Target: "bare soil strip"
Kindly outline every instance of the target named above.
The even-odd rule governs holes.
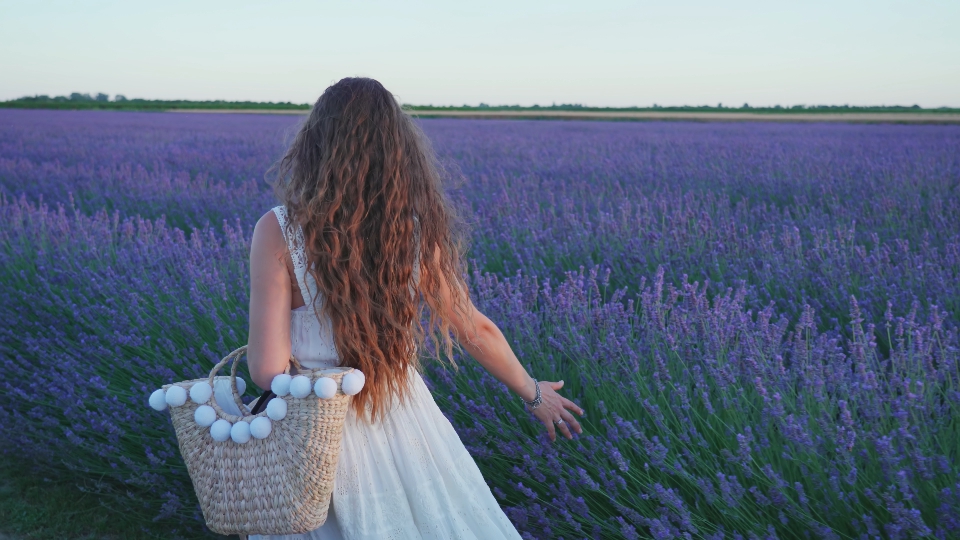
[[[616,112],[598,111],[471,111],[430,110],[426,111],[409,111],[411,115],[423,118],[453,117],[458,118],[535,119],[631,120],[678,120],[701,121],[753,121],[806,122],[855,122],[878,123],[960,123],[960,114],[954,113],[761,113],[739,112],[668,112],[634,111]],[[295,115],[306,115],[309,111],[299,110],[224,109],[172,109],[167,112],[188,113],[274,114]]]

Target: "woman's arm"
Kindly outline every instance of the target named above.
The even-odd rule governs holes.
[[[274,376],[283,372],[289,362],[291,351],[290,331],[292,286],[285,262],[287,248],[275,212],[269,211],[258,220],[253,233],[250,252],[250,285],[249,328],[247,358],[250,373],[254,383],[262,389],[269,389]]]
[[[496,378],[525,400],[530,401],[536,397],[536,388],[533,380],[521,364],[499,328],[469,301],[464,319],[449,308],[452,302],[449,286],[441,274],[438,278],[443,302],[450,310],[445,315],[454,327],[458,341],[465,350]],[[559,429],[568,439],[572,437],[571,428],[578,433],[583,432],[580,424],[567,409],[581,415],[583,411],[578,405],[556,393],[563,386],[563,382],[538,381],[541,390],[542,404],[532,412],[545,424],[551,441],[555,440],[555,426],[553,422],[562,418],[565,423],[560,425]],[[439,261],[439,248],[435,253],[435,260]],[[421,272],[428,271],[426,266],[421,266]],[[472,328],[477,329],[474,334]]]

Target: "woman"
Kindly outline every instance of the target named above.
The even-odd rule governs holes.
[[[519,539],[453,428],[438,408],[421,377],[418,351],[428,335],[436,351],[452,354],[454,340],[525,402],[533,402],[540,389],[541,403],[531,409],[555,441],[555,428],[568,438],[582,430],[570,411],[584,414],[577,405],[555,393],[564,383],[537,382],[526,373],[497,327],[471,304],[462,275],[462,243],[455,231],[456,217],[443,190],[435,159],[423,134],[382,85],[368,78],[346,78],[329,87],[319,99],[280,164],[274,190],[283,204],[266,213],[255,226],[251,249],[251,284],[248,362],[254,383],[268,389],[274,376],[282,372],[292,352],[306,369],[348,365],[365,373],[365,386],[353,399],[347,417],[329,514],[324,525],[311,533],[283,538],[338,539]],[[430,317],[423,318],[423,297]]]

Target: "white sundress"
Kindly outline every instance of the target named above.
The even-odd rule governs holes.
[[[343,433],[342,444],[327,521],[321,527],[308,533],[292,535],[250,535],[249,540],[455,540],[521,540],[520,536],[495,499],[476,464],[447,418],[441,412],[419,373],[411,369],[412,391],[406,404],[395,402],[382,421],[370,425],[358,419],[354,406],[349,407]],[[335,367],[340,362],[334,346],[329,316],[320,321],[307,305],[291,312],[291,352],[305,368]],[[290,251],[298,284],[306,302],[316,291],[316,282],[306,269],[302,229],[296,228],[295,238],[286,238],[287,213],[284,206],[273,207]]]

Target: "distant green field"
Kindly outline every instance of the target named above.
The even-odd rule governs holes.
[[[406,110],[417,111],[485,112],[490,111],[529,112],[562,111],[593,112],[653,112],[744,113],[838,113],[960,113],[960,108],[922,108],[916,105],[904,106],[795,105],[791,106],[751,107],[746,104],[740,107],[708,106],[597,107],[591,107],[578,104],[565,104],[545,106],[493,105],[480,104],[479,106],[466,106],[403,105]],[[274,110],[309,110],[312,105],[285,102],[164,100],[130,99],[108,100],[106,95],[100,95],[98,99],[85,94],[74,94],[70,96],[42,96],[24,97],[0,103],[0,108],[57,109],[151,111],[163,111],[175,109]]]

